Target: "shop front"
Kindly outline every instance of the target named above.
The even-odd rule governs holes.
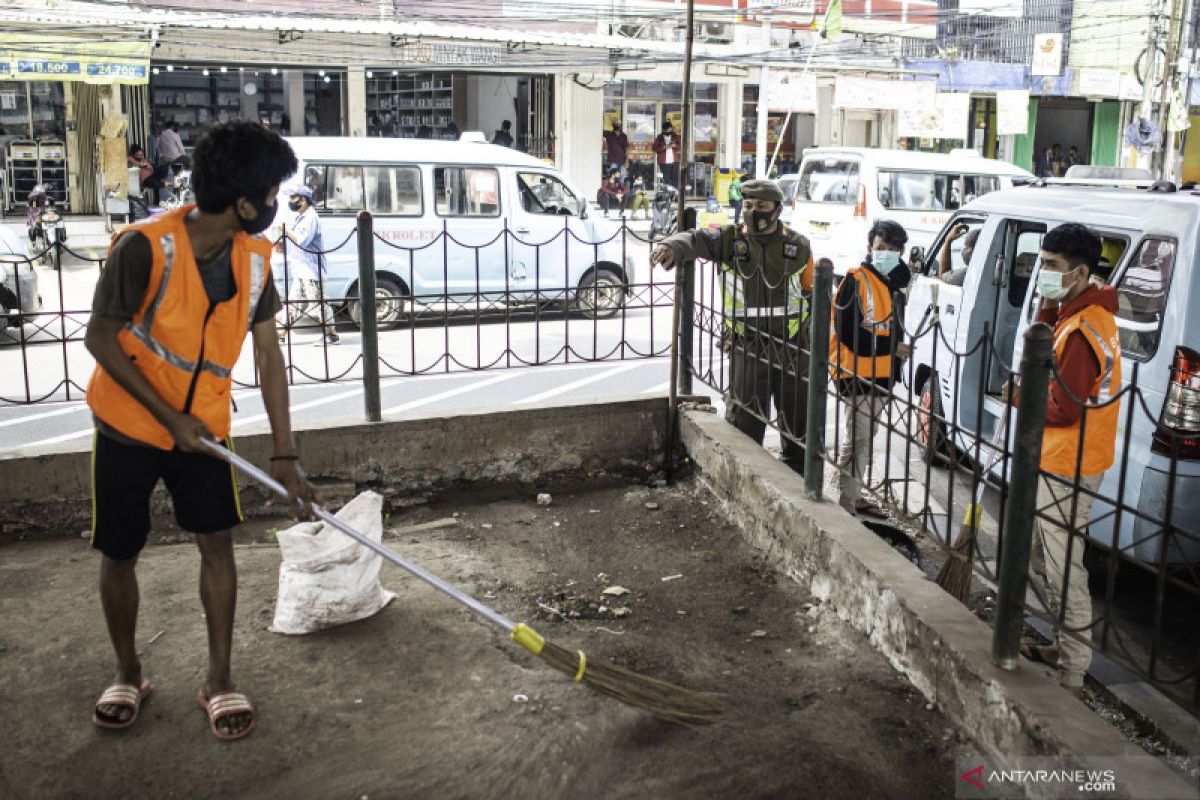
[[[112,86],[145,84],[149,74],[149,42],[100,40],[29,32],[0,32],[0,192],[5,210],[26,205],[33,187],[42,185],[60,207],[68,211],[93,211],[97,206],[95,149],[101,118],[101,93],[112,96]]]

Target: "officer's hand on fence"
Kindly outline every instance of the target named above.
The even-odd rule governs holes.
[[[668,245],[659,244],[652,253],[651,258],[652,262],[660,266],[669,271],[675,267],[675,256],[674,249]]]
[[[290,510],[294,520],[310,520],[315,518],[311,504],[322,502],[319,494],[307,479],[298,459],[282,459],[276,458],[271,460],[271,476],[288,490]]]
[[[902,342],[896,345],[895,353],[896,357],[901,360],[906,360],[911,354],[911,347],[907,342]]]
[[[168,422],[166,426],[178,449],[184,452],[207,452],[201,441],[203,439],[214,440],[213,436],[204,423],[193,415],[176,412],[173,418]]]
[[[1000,393],[1000,398],[1003,403],[1007,404],[1011,401],[1012,393],[1012,386],[1010,381],[1006,381],[1001,388]]]

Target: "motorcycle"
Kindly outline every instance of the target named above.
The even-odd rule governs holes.
[[[163,198],[160,204],[163,209],[174,209],[189,203],[191,190],[190,183],[191,171],[182,168],[182,164],[173,166],[172,173],[168,180],[164,182],[164,187],[170,195]]]
[[[660,183],[651,202],[651,216],[652,222],[648,237],[653,241],[675,233],[678,228],[677,210],[678,200],[678,190],[666,183]]]
[[[29,207],[27,218],[27,232],[34,252],[40,255],[43,264],[59,267],[59,261],[57,244],[65,244],[67,237],[65,225],[61,215],[55,206],[55,201],[50,193],[51,187],[47,184],[38,184],[28,195]]]

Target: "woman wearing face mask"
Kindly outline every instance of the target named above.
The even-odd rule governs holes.
[[[1037,286],[1042,302],[1037,321],[1053,327],[1057,378],[1051,382],[1047,405],[1036,505],[1042,511],[1035,521],[1036,539],[1041,548],[1048,600],[1052,611],[1075,636],[1061,636],[1056,625],[1056,643],[1046,647],[1031,641],[1023,642],[1022,651],[1031,658],[1059,666],[1061,683],[1079,697],[1082,692],[1083,678],[1092,658],[1089,644],[1092,610],[1081,540],[1071,543],[1071,536],[1083,536],[1091,506],[1103,475],[1114,462],[1120,402],[1112,400],[1121,387],[1121,346],[1114,315],[1118,308],[1118,295],[1113,287],[1092,284],[1090,277],[1101,259],[1102,245],[1100,238],[1083,225],[1071,223],[1054,228],[1042,240]],[[1060,607],[1069,551],[1070,575],[1064,607]]]
[[[908,286],[912,274],[900,257],[908,237],[904,228],[892,220],[877,220],[869,231],[867,256],[860,265],[851,268],[839,286],[835,299],[829,351],[830,370],[846,408],[843,414],[837,462],[838,468],[839,503],[850,513],[883,518],[887,513],[862,495],[863,483],[871,461],[873,441],[901,359],[907,354],[907,348],[894,334],[893,295]]]
[[[679,233],[664,240],[653,252],[653,261],[667,269],[698,258],[717,264],[723,304],[722,348],[730,352],[730,380],[727,395],[727,420],[761,445],[773,404],[783,431],[783,461],[797,473],[804,473],[804,448],[794,440],[803,435],[807,419],[808,329],[808,298],[812,291],[813,264],[808,240],[779,221],[784,195],[775,182],[755,179],[742,184],[745,225]]]

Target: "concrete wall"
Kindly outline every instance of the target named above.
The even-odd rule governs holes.
[[[570,183],[585,197],[593,197],[601,170],[600,130],[603,112],[603,89],[586,89],[568,75],[555,76],[555,99],[556,164],[566,175]]]
[[[517,97],[519,78],[512,76],[468,75],[466,79],[467,94],[466,117],[462,130],[481,131],[490,140],[495,130],[499,129],[502,121],[506,119],[513,121],[514,137],[517,129],[516,108],[513,100]]]
[[[420,494],[436,488],[475,482],[532,482],[548,478],[582,475],[599,470],[641,470],[643,463],[659,459],[666,422],[666,404],[663,397],[565,406],[540,407],[493,413],[471,413],[369,424],[346,419],[297,430],[296,437],[306,471],[315,479],[378,489],[390,497]],[[0,457],[0,541],[19,536],[75,535],[90,526],[90,445],[48,448],[33,451],[13,451]],[[272,449],[269,433],[238,436],[237,452],[254,462],[265,466]],[[156,500],[156,509],[166,511],[165,495]]]

